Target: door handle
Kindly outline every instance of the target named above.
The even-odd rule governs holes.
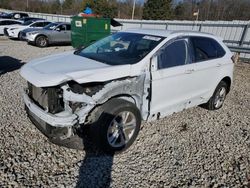
[[[190,74],[194,72],[194,69],[189,69],[185,71],[186,74]]]

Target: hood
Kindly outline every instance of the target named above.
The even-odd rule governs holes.
[[[41,30],[43,28],[28,28],[21,31],[24,33],[33,32],[34,31]]]
[[[46,57],[34,60],[26,64],[22,67],[20,72],[21,76],[25,78],[29,82],[38,87],[48,87],[58,85],[68,81],[73,80],[79,83],[100,82],[111,80],[124,77],[131,76],[131,65],[124,65],[112,66],[83,57],[76,55],[72,51]]]
[[[28,27],[28,26],[21,25],[17,24],[9,26],[6,28],[10,29],[15,28],[20,29],[24,29]]]
[[[11,29],[9,28],[18,28],[22,26],[23,25],[18,24],[14,24],[13,25],[9,25],[5,28]]]
[[[55,32],[55,30],[45,29],[43,28],[38,31],[40,35],[41,34],[53,34],[51,33]]]

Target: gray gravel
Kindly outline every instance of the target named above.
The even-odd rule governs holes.
[[[236,66],[234,85],[231,92],[228,96],[223,108],[217,111],[208,111],[198,107],[181,112],[152,123],[144,123],[137,140],[126,152],[115,156],[107,156],[90,151],[80,151],[68,149],[51,144],[32,124],[26,116],[23,107],[20,90],[25,84],[24,80],[20,77],[18,68],[31,59],[72,49],[70,46],[56,46],[43,49],[28,45],[24,42],[8,40],[4,37],[0,37],[0,67],[10,62],[17,64],[16,69],[0,75],[0,187],[100,187],[250,187],[250,65],[241,63]]]

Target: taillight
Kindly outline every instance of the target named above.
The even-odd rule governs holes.
[[[233,63],[237,63],[238,59],[238,54],[236,54],[232,56],[231,59],[233,62]]]

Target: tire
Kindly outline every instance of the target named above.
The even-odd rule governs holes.
[[[228,92],[228,86],[226,82],[222,81],[221,81],[216,88],[213,95],[208,102],[202,105],[202,107],[203,107],[209,110],[216,110],[220,109],[223,105],[226,98],[226,96]]]
[[[35,40],[35,42],[36,46],[41,47],[47,47],[48,45],[48,41],[47,37],[43,36],[38,36]]]
[[[96,116],[92,120],[94,123],[91,124],[89,128],[90,129],[89,134],[91,140],[95,143],[98,148],[107,153],[112,154],[123,151],[130,147],[133,143],[138,135],[140,129],[141,121],[141,115],[137,107],[132,103],[122,99],[112,99],[103,105],[97,108],[99,109],[94,112],[93,116]],[[131,125],[128,123],[132,123]]]

